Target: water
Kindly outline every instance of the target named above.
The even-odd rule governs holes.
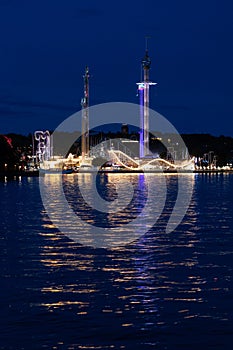
[[[173,233],[165,234],[165,224],[174,204],[176,188],[176,177],[170,175],[167,179],[170,198],[156,226],[137,241],[118,250],[88,248],[71,241],[56,229],[47,216],[42,204],[39,193],[38,178],[27,178],[17,181],[0,183],[1,219],[0,252],[1,261],[0,272],[1,283],[0,294],[1,309],[0,332],[0,349],[163,349],[231,349],[233,340],[233,297],[232,293],[233,243],[233,221],[232,198],[233,176],[225,174],[214,175],[192,174],[192,179],[194,186],[194,193],[187,213],[183,221]],[[68,175],[63,177],[68,201],[76,207],[78,194],[74,191],[77,175]],[[102,181],[104,185],[103,196],[107,199],[110,194],[114,198],[115,188],[111,179],[103,175]],[[129,177],[136,187],[139,175],[135,174]],[[155,181],[156,177],[151,177],[151,181]],[[143,195],[140,202],[143,206]]]

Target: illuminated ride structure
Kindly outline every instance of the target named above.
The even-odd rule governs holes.
[[[89,76],[89,69],[86,65],[85,72],[85,73],[83,77],[84,79],[84,96],[81,101],[82,111],[82,127],[81,146],[82,160],[89,157],[89,107]]]
[[[139,151],[139,158],[135,157],[129,148],[125,146],[124,141],[118,140],[114,143],[114,139],[103,142],[96,147],[92,148],[90,153],[89,144],[89,69],[86,65],[84,77],[84,96],[81,101],[82,109],[82,127],[81,142],[81,157],[76,157],[71,154],[67,158],[63,158],[53,155],[52,136],[48,131],[36,131],[34,134],[37,145],[36,157],[39,163],[39,168],[51,172],[55,172],[67,167],[67,163],[77,167],[87,166],[91,167],[93,159],[101,155],[106,157],[112,162],[113,166],[117,165],[124,169],[134,171],[155,171],[167,169],[174,170],[194,170],[194,159],[189,159],[189,156],[184,157],[182,161],[175,162],[159,158],[147,158],[149,151],[149,86],[157,84],[149,81],[149,72],[151,63],[147,48],[146,53],[142,61],[142,66],[144,74],[144,79],[138,83],[137,82],[140,100],[140,128]],[[98,155],[98,147],[100,150]],[[124,140],[128,142],[130,140]]]
[[[138,87],[140,102],[140,129],[139,152],[139,159],[134,157],[131,151],[126,147],[123,144],[119,139],[118,142],[103,142],[90,152],[89,147],[89,72],[89,68],[86,66],[84,77],[84,96],[81,101],[82,109],[82,125],[81,148],[81,162],[82,166],[89,165],[91,164],[93,158],[100,156],[107,157],[113,164],[117,164],[121,167],[131,171],[160,170],[167,169],[176,170],[190,170],[194,169],[194,160],[187,157],[182,161],[174,163],[173,161],[169,161],[161,158],[146,158],[149,152],[149,89],[151,85],[157,85],[149,79],[149,72],[151,64],[150,58],[148,54],[148,50],[146,47],[146,52],[142,62],[142,66],[144,78],[141,82],[137,83]]]
[[[143,161],[133,158],[129,156],[125,153],[121,151],[117,150],[109,150],[109,156],[113,162],[118,164],[122,167],[128,170],[143,171],[152,171],[173,170],[190,171],[194,170],[194,158],[181,161],[175,164],[164,159],[160,158],[146,159]]]
[[[36,158],[40,163],[46,161],[50,160],[50,159],[52,156],[52,151],[51,136],[48,130],[44,131],[35,131],[34,133],[34,137],[37,142],[38,142],[37,147],[36,154]]]
[[[139,96],[140,104],[140,133],[139,150],[139,154],[141,159],[145,157],[149,152],[149,89],[151,85],[155,85],[158,83],[155,83],[149,80],[149,72],[151,64],[151,62],[150,58],[148,54],[148,50],[146,47],[146,52],[144,57],[142,61],[142,66],[144,77],[143,81],[137,83],[138,87]]]
[[[112,161],[129,170],[155,170],[161,170],[166,169],[187,171],[194,170],[194,158],[190,159],[189,155],[185,156],[183,160],[174,162],[160,158],[146,158],[149,154],[149,92],[150,86],[158,84],[150,81],[149,77],[149,73],[151,62],[148,52],[147,45],[146,47],[146,52],[142,62],[143,76],[143,80],[137,84],[140,104],[140,125],[139,148],[139,159],[136,159],[127,153],[117,150],[112,149],[108,151],[108,155]]]

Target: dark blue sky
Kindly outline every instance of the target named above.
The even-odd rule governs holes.
[[[152,60],[151,79],[158,82],[158,86],[151,90],[151,107],[164,115],[181,132],[189,133],[206,132],[216,135],[223,135],[233,136],[233,44],[233,5],[232,0],[175,0],[149,0],[145,1],[133,0],[103,1],[89,0],[82,1],[72,0],[0,0],[0,35],[1,39],[0,54],[0,133],[14,132],[26,134],[37,129],[53,129],[65,118],[81,108],[80,102],[83,92],[83,83],[82,76],[86,63],[90,68],[91,77],[90,90],[90,104],[114,101],[120,101],[138,103],[136,95],[136,83],[140,78],[140,66],[145,47],[144,40],[145,35],[150,35],[149,52]]]

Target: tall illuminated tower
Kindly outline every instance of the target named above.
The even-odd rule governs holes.
[[[89,104],[89,69],[86,65],[85,72],[85,73],[83,77],[84,79],[84,96],[81,101],[82,109],[82,130],[81,143],[82,159],[89,156],[89,108],[88,110]]]
[[[149,72],[151,64],[151,61],[149,56],[147,46],[146,48],[146,52],[144,57],[142,60],[142,66],[144,77],[143,81],[137,83],[138,87],[140,102],[140,137],[139,150],[140,158],[144,158],[147,153],[148,153],[149,149],[149,89],[151,85],[155,85],[158,83],[154,83],[149,80]]]

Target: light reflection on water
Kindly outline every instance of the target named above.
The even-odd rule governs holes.
[[[8,325],[2,328],[2,340],[13,348],[22,349],[36,348],[73,349],[167,349],[228,348],[232,338],[232,316],[230,309],[232,298],[232,211],[230,190],[232,186],[232,177],[191,175],[195,182],[193,198],[187,213],[181,225],[172,234],[165,234],[164,228],[175,199],[177,190],[175,177],[168,175],[168,185],[169,199],[157,225],[137,241],[119,250],[94,249],[80,246],[63,236],[50,221],[38,199],[39,194],[37,179],[23,180],[20,185],[15,182],[1,188],[1,196],[8,205],[1,208],[3,233],[0,240],[2,264],[1,275],[2,282],[1,301],[3,299],[2,316],[8,319]],[[64,177],[64,184],[71,192],[66,196],[70,201],[75,193],[75,185],[77,178],[69,175]],[[115,194],[114,177],[101,179],[108,187],[104,197]],[[137,174],[130,177],[137,186]],[[13,332],[16,338],[10,337]]]

